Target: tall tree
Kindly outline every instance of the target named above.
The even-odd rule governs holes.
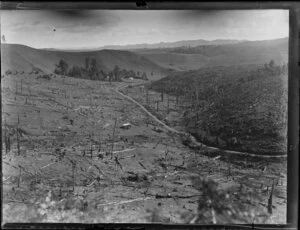
[[[144,71],[141,77],[143,80],[148,80],[147,75]]]
[[[112,71],[116,81],[119,81],[120,79],[120,69],[118,65],[116,65],[113,70],[114,71]]]
[[[90,68],[90,72],[91,80],[96,80],[98,71],[97,68],[97,60],[94,58],[91,59]]]
[[[54,72],[57,74],[66,75],[68,74],[68,65],[66,61],[62,60],[61,61],[60,59],[59,64],[56,65],[56,68]]]
[[[93,68],[91,69],[96,68],[97,60],[94,58],[92,58],[91,60],[90,67]]]
[[[269,63],[269,67],[272,68],[273,68],[275,64],[274,60],[271,60]]]
[[[111,160],[113,157],[114,144],[115,140],[115,131],[117,123],[117,117],[115,120],[113,131],[112,138],[111,153]]]
[[[85,69],[88,70],[89,70],[90,59],[91,58],[87,57],[85,59]]]
[[[75,65],[76,66],[72,66],[72,69],[71,67],[68,73],[68,75],[72,77],[76,77],[80,78],[81,76],[81,68]]]

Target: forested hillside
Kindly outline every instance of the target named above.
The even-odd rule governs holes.
[[[222,147],[228,149],[241,150],[256,153],[266,153],[275,154],[286,153],[287,99],[287,65],[276,65],[273,60],[262,66],[253,65],[247,66],[214,67],[204,68],[196,71],[180,72],[174,73],[166,77],[151,84],[149,88],[156,91],[174,95],[182,99],[183,103],[182,118],[182,123],[190,133],[194,134],[198,139],[207,144]]]

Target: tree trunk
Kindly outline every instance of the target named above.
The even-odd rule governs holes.
[[[19,171],[18,182],[17,186],[20,187],[21,177],[21,167],[19,165]]]
[[[4,119],[4,133],[5,147],[5,151],[7,155],[8,149],[8,142],[6,130],[6,119]]]
[[[72,172],[73,176],[73,193],[75,190],[75,170],[76,166],[75,162],[72,162],[72,170],[73,174]]]
[[[147,88],[146,90],[146,103],[148,107],[149,105],[149,93]]]
[[[18,92],[18,85],[16,80],[16,93],[15,93],[17,96]]]
[[[90,144],[90,154],[91,160],[93,157],[93,152],[92,145],[92,141]]]
[[[167,113],[169,113],[169,94],[167,97]]]
[[[114,140],[112,140],[111,153],[111,160],[113,157],[113,151],[114,147],[115,133],[116,126],[117,122],[117,118],[116,117],[113,131],[112,139]]]
[[[19,115],[18,114],[18,119],[17,130],[16,135],[17,133],[17,146],[18,156],[20,156],[20,144],[19,129],[19,123],[20,123],[19,119]]]

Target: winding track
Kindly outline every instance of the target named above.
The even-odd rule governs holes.
[[[238,155],[242,155],[252,157],[262,158],[266,159],[275,158],[287,158],[287,154],[285,155],[260,155],[244,152],[235,151],[229,150],[225,150],[215,147],[204,145],[204,144],[197,141],[194,136],[191,135],[187,133],[176,130],[175,129],[170,127],[166,124],[160,120],[148,110],[141,104],[137,101],[131,97],[119,91],[121,88],[125,88],[129,86],[127,85],[123,86],[118,86],[115,90],[116,94],[117,93],[126,99],[132,102],[138,106],[154,120],[158,123],[162,125],[164,128],[171,132],[181,135],[189,137],[190,141],[192,142],[194,146],[198,147],[202,147],[207,149],[220,151],[220,153],[233,154]]]

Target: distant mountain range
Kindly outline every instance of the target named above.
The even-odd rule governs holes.
[[[163,42],[151,44],[143,43],[145,44],[124,45],[110,45],[92,48],[83,48],[77,49],[79,48],[61,49],[61,50],[68,51],[72,51],[77,52],[82,51],[101,50],[105,49],[124,50],[145,49],[169,48],[180,47],[184,46],[187,47],[194,47],[204,45],[219,45],[230,44],[234,44],[246,41],[247,40],[241,40],[219,39],[210,41],[208,40],[199,39],[197,40],[187,40],[172,42]],[[60,49],[47,48],[44,50],[60,50]]]

